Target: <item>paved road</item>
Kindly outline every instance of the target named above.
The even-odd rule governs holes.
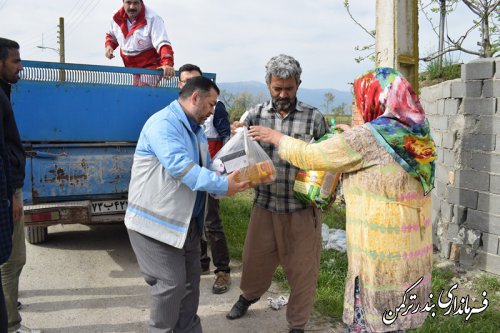
[[[27,262],[21,278],[20,299],[24,306],[22,311],[23,323],[29,327],[43,329],[44,333],[89,332],[146,332],[149,313],[148,288],[139,272],[135,257],[131,249],[126,231],[123,225],[96,226],[91,227],[76,225],[50,227],[48,241],[40,245],[27,245]],[[274,285],[258,304],[253,305],[246,317],[235,321],[230,321],[225,318],[225,314],[239,296],[239,267],[234,267],[233,272],[233,285],[228,293],[221,295],[211,294],[212,276],[202,276],[200,305],[199,312],[205,333],[287,332],[285,314],[285,309],[275,311],[269,308],[265,300],[268,296],[275,297],[281,295]],[[329,323],[316,319],[309,326],[307,331],[322,332],[334,332]]]

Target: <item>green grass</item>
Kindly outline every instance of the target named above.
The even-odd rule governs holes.
[[[448,57],[444,57],[442,62],[442,66],[439,66],[439,63],[437,59],[430,61],[427,65],[425,72],[420,73],[419,76],[420,85],[423,86],[429,85],[426,83],[436,84],[434,83],[455,79],[461,77],[461,64],[455,60]]]
[[[467,333],[474,333],[478,332],[485,333],[496,333],[500,332],[500,295],[500,282],[498,278],[493,276],[484,274],[478,278],[473,280],[474,289],[467,292],[470,299],[477,298],[477,301],[472,303],[471,307],[480,308],[483,298],[481,294],[485,289],[488,294],[489,305],[487,309],[479,314],[472,315],[468,321],[465,320],[466,314],[456,316],[444,315],[446,310],[435,307],[437,309],[435,318],[428,316],[423,326],[417,329],[408,331],[414,333],[454,332]],[[433,269],[432,286],[432,292],[437,298],[441,290],[447,292],[452,284],[450,281],[454,274],[451,270],[439,269]],[[454,295],[458,294],[462,286],[458,283],[458,288],[454,290]],[[460,301],[460,298],[466,295],[461,295],[457,301]],[[446,301],[449,299],[445,298],[442,300]]]
[[[219,214],[224,226],[224,230],[228,244],[230,258],[233,258],[241,260],[242,256],[244,242],[250,217],[251,210],[253,199],[253,191],[246,191],[229,198],[222,198],[220,201],[220,205]]]
[[[469,321],[465,322],[465,315],[452,317],[443,315],[444,310],[438,310],[434,318],[429,316],[423,326],[417,329],[408,332],[429,333],[447,333],[451,332],[468,333],[500,333],[500,280],[496,277],[486,274],[473,281],[474,290],[470,291],[469,298],[476,297],[478,302],[482,301],[481,293],[485,289],[488,293],[489,306],[484,312],[472,316]],[[320,314],[337,321],[341,321],[343,310],[343,304],[345,281],[347,270],[347,255],[334,250],[323,250],[321,254],[321,261],[315,303],[315,310]],[[231,257],[237,259],[241,259],[243,246],[251,211],[253,192],[249,191],[230,198],[222,198],[220,213],[224,226]],[[432,289],[434,295],[438,296],[441,290],[447,291],[452,284],[451,280],[454,276],[452,270],[433,268]],[[330,228],[345,229],[345,207],[337,202],[323,216],[323,223],[327,224]],[[280,266],[273,277],[283,288],[288,289],[285,274]],[[479,303],[474,303],[476,307],[480,307]]]

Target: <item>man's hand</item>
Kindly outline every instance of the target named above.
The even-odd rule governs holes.
[[[249,188],[250,188],[251,183],[250,181],[236,182],[237,177],[241,171],[237,170],[228,175],[228,189],[227,196],[231,196],[235,194],[243,191]]]
[[[280,141],[283,136],[281,132],[271,129],[267,127],[257,126],[251,126],[248,132],[249,136],[253,139],[259,141],[272,144],[276,146],[278,146]]]
[[[167,79],[171,78],[175,75],[175,71],[173,67],[167,65],[163,65],[163,66],[158,67],[158,69],[162,69],[163,71],[163,77]]]
[[[13,206],[12,204],[13,210],[13,220],[18,222],[22,215],[22,208],[21,204],[15,196],[13,198]]]
[[[351,127],[349,125],[345,124],[336,124],[334,127],[334,129],[340,130],[340,132],[344,132],[350,129]]]
[[[236,129],[238,128],[247,126],[248,125],[244,122],[234,121],[231,125],[231,135],[234,135],[236,133]]]
[[[105,51],[105,56],[109,59],[110,59],[114,58],[113,51],[114,53],[114,49],[110,46],[108,46],[110,45],[106,46]]]

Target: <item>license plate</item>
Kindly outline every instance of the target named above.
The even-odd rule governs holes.
[[[91,202],[91,213],[92,215],[96,215],[114,213],[122,213],[126,211],[127,207],[127,200],[104,200],[102,201],[95,201]]]

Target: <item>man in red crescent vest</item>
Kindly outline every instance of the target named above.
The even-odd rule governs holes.
[[[169,78],[174,76],[175,72],[173,67],[174,63],[173,50],[169,40],[163,19],[148,7],[145,6],[142,0],[123,0],[123,5],[113,16],[109,30],[106,34],[105,49],[105,56],[110,59],[114,58],[113,52],[119,45],[121,49],[120,54],[126,67],[131,67],[153,69],[162,69],[164,77]]]

